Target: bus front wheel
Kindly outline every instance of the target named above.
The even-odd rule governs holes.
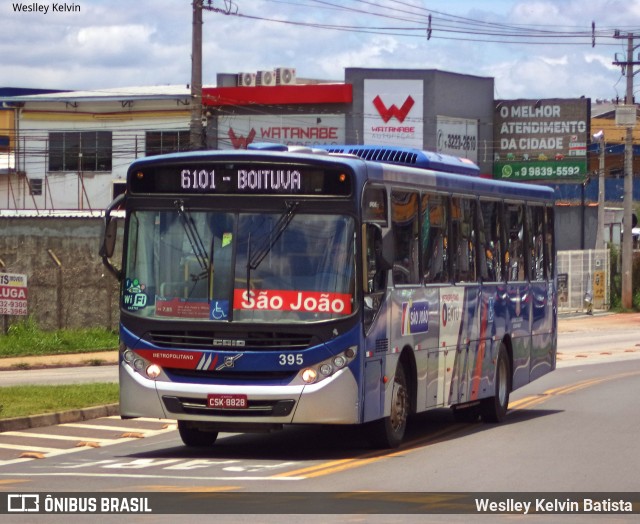
[[[511,376],[509,360],[505,346],[501,344],[498,352],[494,385],[494,396],[484,399],[481,404],[481,413],[483,421],[495,423],[502,422],[506,416],[511,388]]]
[[[407,386],[405,371],[401,363],[397,367],[391,393],[391,411],[389,416],[370,423],[369,438],[372,443],[377,447],[384,448],[395,448],[400,445],[404,437],[410,408],[409,403],[409,394]]]
[[[180,420],[178,422],[178,430],[181,438],[184,444],[189,447],[208,447],[213,445],[217,438],[219,432],[211,431],[203,431],[189,422]]]

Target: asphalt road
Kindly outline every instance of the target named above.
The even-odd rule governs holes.
[[[223,434],[209,450],[184,448],[171,422],[143,419],[121,421],[117,416],[0,435],[0,492],[64,492],[128,494],[144,492],[170,499],[177,494],[192,493],[191,502],[213,496],[228,509],[234,506],[229,494],[256,493],[256,514],[272,500],[280,501],[283,515],[215,515],[215,522],[288,522],[301,519],[312,522],[469,522],[470,515],[379,515],[371,519],[365,502],[356,514],[336,515],[315,514],[299,516],[286,515],[294,493],[304,493],[313,499],[317,493],[332,493],[339,498],[357,498],[359,493],[391,493],[399,502],[442,501],[442,492],[545,494],[566,500],[567,493],[579,493],[597,497],[610,492],[640,492],[640,455],[632,451],[640,430],[636,401],[640,394],[640,358],[566,366],[513,393],[510,411],[504,424],[455,423],[449,410],[436,410],[412,419],[405,444],[395,451],[371,450],[360,428],[320,427],[292,427],[273,434]],[[585,515],[537,515],[540,522],[584,522]],[[154,515],[154,522],[173,522],[174,515]],[[637,522],[637,516],[615,515],[616,521]],[[68,516],[47,516],[47,522],[68,522]],[[496,520],[497,515],[483,515],[489,523]],[[195,516],[211,522],[214,516]],[[18,449],[32,452],[18,457]],[[615,517],[601,515],[599,521]],[[103,515],[101,522],[111,521]]]
[[[29,384],[47,385],[68,384],[74,384],[98,382],[118,382],[118,369],[117,365],[106,365],[104,366],[91,366],[51,368],[19,370],[0,371],[0,386],[11,386]]]

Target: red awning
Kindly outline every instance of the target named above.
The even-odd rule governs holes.
[[[349,104],[353,101],[352,84],[302,84],[300,85],[262,86],[246,87],[235,87],[203,88],[203,105],[217,107],[226,106],[267,105],[300,104],[321,104],[340,103]]]

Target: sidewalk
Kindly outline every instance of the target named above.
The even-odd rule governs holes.
[[[592,316],[582,312],[576,312],[562,313],[558,315],[558,333],[565,333],[575,331],[586,331],[599,330],[605,327],[622,327],[630,329],[635,328],[640,329],[640,313],[618,313],[606,311],[596,311]]]
[[[89,353],[57,355],[41,356],[22,357],[0,358],[0,370],[37,369],[55,367],[71,367],[84,366],[107,365],[114,365],[118,363],[118,350],[114,350]]]

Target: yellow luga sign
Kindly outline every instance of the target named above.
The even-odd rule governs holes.
[[[27,304],[27,276],[22,274],[0,273],[0,315],[28,315]]]

